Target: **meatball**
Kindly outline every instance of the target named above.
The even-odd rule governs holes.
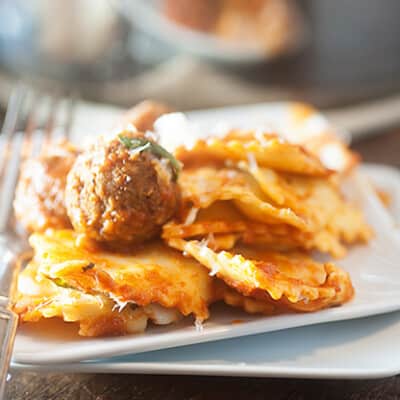
[[[137,130],[141,132],[149,131],[153,130],[153,125],[156,120],[163,114],[168,113],[172,111],[169,107],[164,104],[153,101],[147,100],[138,104],[129,110],[122,116],[121,123],[123,126],[129,124],[134,125]]]
[[[47,150],[47,152],[36,158],[27,159],[22,165],[20,175],[15,194],[14,207],[16,218],[28,231],[42,231],[48,228],[62,229],[71,227],[65,206],[64,195],[67,175],[77,157],[78,151],[69,142],[63,142],[55,147]]]
[[[168,153],[158,145],[137,132],[124,132],[109,139],[101,138],[87,151],[81,154],[77,159],[68,175],[66,191],[66,203],[68,214],[75,230],[90,238],[119,247],[128,243],[139,243],[151,238],[158,234],[162,225],[174,215],[179,203],[179,190],[176,181],[176,171],[173,166],[174,159],[168,159]]]

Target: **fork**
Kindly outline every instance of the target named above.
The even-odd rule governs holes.
[[[0,399],[3,399],[9,366],[11,358],[18,318],[12,310],[11,305],[16,286],[16,278],[19,268],[21,254],[29,248],[26,239],[22,233],[18,232],[12,209],[12,204],[21,164],[25,158],[38,156],[45,146],[58,139],[69,139],[72,123],[75,101],[71,98],[63,99],[59,97],[39,93],[20,84],[11,94],[2,130],[0,136]],[[63,117],[62,127],[59,125]]]

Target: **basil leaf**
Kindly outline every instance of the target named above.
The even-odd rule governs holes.
[[[181,164],[177,161],[175,157],[160,145],[156,143],[151,143],[151,151],[153,154],[162,158],[165,158],[169,160],[170,164],[174,174],[175,181],[178,177],[179,173],[181,169]]]
[[[150,142],[146,139],[142,138],[129,138],[121,134],[120,133],[119,138],[122,144],[129,149],[134,149],[138,147],[146,145],[146,144]]]
[[[181,169],[181,164],[177,161],[175,157],[159,144],[148,140],[144,138],[129,138],[121,134],[120,133],[119,138],[120,142],[127,148],[131,150],[139,149],[139,152],[144,151],[150,151],[154,155],[158,157],[167,159],[169,162],[172,169],[174,181],[178,178],[179,173]]]

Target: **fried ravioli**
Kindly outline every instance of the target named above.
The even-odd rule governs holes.
[[[333,176],[323,178],[278,172],[242,161],[238,165],[239,169],[229,168],[218,168],[214,166],[200,167],[183,171],[179,181],[182,192],[182,208],[180,217],[166,224],[163,229],[163,238],[205,238],[209,234],[235,234],[236,240],[247,244],[264,245],[283,250],[293,249],[316,250],[330,254],[335,257],[343,257],[346,253],[345,244],[366,242],[372,237],[372,231],[366,222],[362,213],[342,195],[337,177]]]
[[[250,177],[240,172],[233,169],[218,169],[210,167],[206,167],[191,170],[183,171],[179,181],[182,191],[182,202],[191,202],[195,208],[206,208],[217,201],[232,201],[239,210],[252,220],[273,224],[284,223],[295,226],[303,230],[307,230],[307,224],[305,220],[298,216],[290,208],[282,208],[276,207],[265,199],[262,193],[257,186],[253,184]]]
[[[254,133],[249,135],[244,134],[237,136],[228,135],[223,138],[213,137],[205,140],[201,139],[197,140],[191,148],[189,149],[184,146],[178,147],[175,151],[176,158],[183,162],[186,167],[217,161],[224,163],[228,160],[237,162],[242,160],[247,160],[249,154],[251,154],[259,165],[281,171],[302,174],[312,176],[326,176],[330,174],[330,170],[326,169],[318,159],[306,151],[300,146],[283,141],[276,136],[260,134],[256,136]]]
[[[50,280],[38,272],[38,265],[32,261],[19,275],[18,286],[18,293],[14,306],[14,311],[18,313],[22,322],[36,322],[44,318],[61,318],[66,322],[77,323],[79,327],[79,335],[92,337],[97,336],[111,336],[138,333],[143,332],[146,328],[149,320],[153,323],[159,325],[169,324],[180,319],[182,315],[175,309],[167,309],[156,304],[141,307],[130,305],[120,310],[117,304],[107,296],[98,294],[94,295],[63,285],[61,280]]]
[[[104,305],[99,307],[118,308],[123,311],[130,305],[141,307],[160,306],[165,309],[178,311],[180,315],[186,316],[192,314],[200,323],[209,317],[208,305],[217,300],[217,291],[213,278],[209,276],[206,269],[193,259],[186,258],[179,252],[160,242],[153,242],[142,246],[125,254],[110,253],[95,247],[89,248],[88,244],[78,245],[79,236],[71,230],[49,231],[44,234],[35,234],[30,237],[30,243],[35,252],[34,263],[39,278],[52,283],[51,290],[73,290],[67,293],[76,295],[80,298],[86,296],[92,302],[100,298]],[[68,307],[69,296],[63,296],[64,305],[58,296],[58,305],[52,304],[60,311],[54,315],[64,317],[64,307]],[[21,313],[21,305],[24,301],[24,291],[20,289],[17,312]],[[34,314],[23,312],[24,320],[32,320]],[[20,282],[24,279],[24,275],[20,275]],[[48,296],[42,295],[42,301]],[[40,301],[41,294],[36,300]]]
[[[230,252],[225,251],[215,252],[204,244],[198,241],[186,241],[179,239],[171,239],[168,244],[190,255],[212,272],[210,273],[222,280],[229,286],[242,295],[271,305],[275,311],[283,310],[304,311],[308,312],[342,304],[348,301],[353,297],[354,291],[349,275],[341,269],[330,263],[319,263],[304,254],[298,253],[283,254],[263,250],[240,247]],[[243,300],[239,302],[243,306]]]

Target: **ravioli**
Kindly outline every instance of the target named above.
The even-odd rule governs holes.
[[[38,273],[38,265],[32,261],[20,274],[18,280],[18,293],[13,309],[19,314],[21,322],[37,322],[44,318],[60,318],[66,322],[75,323],[79,325],[79,335],[92,337],[97,336],[109,336],[139,333],[145,331],[149,320],[155,324],[162,325],[172,323],[181,319],[181,314],[175,309],[167,309],[155,304],[142,307],[132,305],[119,309],[118,305],[107,296],[98,294],[94,295],[85,293],[70,287],[60,286],[60,282],[53,281]]]
[[[256,183],[251,180],[251,177],[233,169],[218,169],[211,167],[204,167],[191,170],[186,170],[181,173],[180,181],[183,203],[191,203],[196,208],[206,208],[217,201],[231,201],[245,215],[250,219],[271,224],[284,223],[295,226],[303,230],[308,230],[307,222],[288,208],[282,208],[276,207],[263,196]]]
[[[340,258],[346,254],[345,244],[366,242],[372,237],[372,231],[366,222],[361,211],[351,204],[341,193],[339,185],[335,176],[324,178],[277,172],[257,165],[250,166],[247,162],[240,162],[238,166],[239,170],[231,168],[203,167],[183,171],[180,180],[182,192],[182,209],[179,217],[163,226],[163,238],[177,237],[186,238],[206,237],[210,234],[235,234],[236,240],[248,244],[267,245],[274,249],[288,250],[293,249],[317,250]]]
[[[300,146],[288,143],[273,135],[257,135],[253,132],[249,134],[237,135],[228,135],[222,138],[214,137],[207,139],[199,139],[189,148],[182,146],[178,147],[175,151],[175,157],[181,161],[188,168],[193,165],[197,165],[206,164],[215,161],[219,161],[223,163],[227,161],[239,161],[247,160],[250,154],[260,166],[271,168],[276,170],[313,176],[326,176],[330,174],[330,170],[324,167],[317,157],[313,156]]]
[[[284,224],[275,224],[269,225],[248,219],[237,210],[234,205],[227,202],[217,201],[207,208],[198,210],[195,219],[189,223],[176,221],[171,221],[163,226],[163,238],[167,241],[172,238],[196,238],[209,240],[211,247],[214,248],[213,242],[218,238],[218,244],[215,248],[228,250],[239,242],[247,244],[262,245],[275,250],[286,250],[301,249],[311,235]],[[229,236],[230,240],[225,242],[226,247],[221,240],[221,236],[224,237]]]
[[[52,281],[93,296],[100,295],[107,297],[112,300],[122,308],[127,304],[133,304],[139,306],[145,306],[156,304],[169,309],[176,309],[184,316],[191,314],[200,322],[209,317],[208,305],[215,301],[217,297],[216,289],[213,280],[207,273],[206,269],[193,259],[186,258],[179,252],[170,248],[161,242],[153,242],[134,249],[125,254],[108,252],[95,247],[90,247],[91,243],[77,244],[79,237],[71,229],[61,231],[49,231],[45,234],[33,234],[30,238],[30,243],[35,252],[34,261],[38,267],[38,274]]]
[[[272,305],[275,310],[316,311],[328,307],[340,305],[350,300],[355,293],[348,273],[342,270],[331,263],[319,263],[302,253],[292,253],[286,254],[245,247],[240,247],[230,252],[224,251],[216,252],[197,240],[185,241],[181,239],[171,239],[168,243],[172,246],[190,255],[207,268],[217,277],[243,296],[252,298]],[[239,302],[243,306],[243,299]]]
[[[336,179],[326,179],[279,173],[264,168],[252,167],[247,167],[250,174],[256,179],[264,193],[275,201],[279,201],[281,206],[288,207],[307,221],[312,234],[305,243],[305,248],[329,252],[335,256],[343,256],[346,252],[342,242],[349,244],[360,242],[366,242],[372,237],[372,231],[366,222],[361,211],[344,198]]]

